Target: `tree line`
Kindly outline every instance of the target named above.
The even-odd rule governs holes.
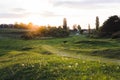
[[[49,27],[43,26],[39,27],[37,30],[29,32],[28,32],[25,34],[21,36],[21,38],[26,39],[30,39],[42,37],[65,37],[69,36],[69,31],[64,29],[60,27],[56,28],[58,27],[54,27],[48,26]]]
[[[39,37],[37,36],[42,37],[65,37],[69,36],[70,32],[72,31],[73,33],[75,32],[79,32],[81,35],[83,32],[83,30],[82,30],[80,25],[73,25],[73,29],[74,30],[69,30],[69,27],[67,25],[67,20],[65,17],[63,20],[63,26],[56,27],[54,26],[36,26],[31,23],[27,24],[22,23],[18,24],[19,23],[12,24],[6,25],[8,24],[2,24],[1,23],[0,28],[10,28],[21,29],[25,29],[29,30],[29,29],[33,30],[32,29],[36,31],[32,31],[25,33],[27,34],[22,35],[22,37],[28,39],[26,38],[30,39],[29,38]],[[95,25],[96,25],[95,29],[91,29],[90,27],[90,23],[88,26],[88,34],[97,35],[95,36],[100,37],[111,38],[109,37],[116,38],[120,38],[120,17],[116,16],[118,15],[115,15],[111,16],[104,22],[102,26],[99,26],[100,22],[99,24],[99,18],[100,17],[96,16]],[[94,31],[91,31],[92,30]]]

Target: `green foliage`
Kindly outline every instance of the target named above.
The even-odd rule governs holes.
[[[4,28],[0,29],[0,37],[5,38],[17,38],[18,39],[23,35],[29,32],[29,30],[23,29],[19,29],[11,28],[7,29],[9,28]]]
[[[97,15],[96,20],[96,31],[100,30],[99,29],[99,17]]]
[[[109,17],[109,19],[108,19],[104,22],[102,27],[100,29],[99,36],[104,37],[112,37],[110,36],[116,32],[120,31],[120,18],[116,15]]]
[[[82,33],[83,35],[83,32],[80,25],[77,26],[79,27],[77,27],[81,35]]]
[[[63,28],[49,27],[40,27],[38,31],[39,36],[46,37],[65,37],[69,36],[69,31],[63,29]]]
[[[32,33],[29,32],[24,34],[20,37],[26,40],[32,39],[36,36]]]
[[[30,31],[22,35],[21,38],[28,40],[31,39],[35,39],[43,37],[47,37],[45,38],[50,37],[68,37],[69,35],[69,31],[68,30],[64,30],[63,28],[49,27],[42,26],[35,31]]]

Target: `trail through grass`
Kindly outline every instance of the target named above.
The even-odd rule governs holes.
[[[105,63],[112,63],[120,65],[120,60],[114,59],[103,58],[103,57],[92,56],[79,54],[76,54],[72,52],[71,53],[69,52],[62,51],[52,46],[48,45],[42,45],[43,48],[46,49],[46,50],[58,55],[67,57],[76,58],[84,60],[98,61]]]

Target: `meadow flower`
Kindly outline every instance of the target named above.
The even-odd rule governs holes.
[[[120,67],[118,65],[116,69],[120,69]]]
[[[24,64],[20,65],[24,67],[25,65]]]
[[[67,67],[71,68],[73,66],[70,65]]]
[[[105,65],[101,65],[104,67],[105,67]]]
[[[78,66],[78,63],[75,63],[75,66]]]
[[[85,63],[85,61],[81,62],[84,63]]]
[[[34,67],[34,65],[30,66],[33,67]]]

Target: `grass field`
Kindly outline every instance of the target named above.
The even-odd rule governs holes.
[[[93,39],[87,38],[84,36],[73,36],[66,38],[57,38],[41,40],[24,40],[20,39],[4,38],[0,38],[0,80],[119,80],[120,78],[120,42],[119,40],[105,39]],[[67,41],[66,44],[62,42]]]

